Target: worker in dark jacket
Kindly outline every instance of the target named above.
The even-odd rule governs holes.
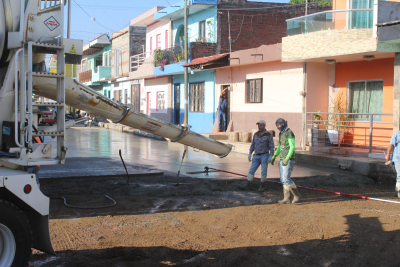
[[[227,89],[229,88],[225,88],[221,93],[219,101],[218,110],[219,129],[220,132],[226,132],[227,127],[227,123],[226,119],[227,115]]]
[[[273,136],[265,129],[266,123],[264,120],[261,120],[257,123],[259,131],[254,134],[252,142],[249,153],[248,160],[252,162],[247,178],[246,183],[242,186],[238,187],[243,190],[247,190],[254,179],[254,175],[261,164],[261,182],[260,186],[259,191],[264,191],[267,189],[266,184],[268,165],[272,158],[274,151],[274,145]],[[252,159],[252,157],[254,151],[254,155]]]

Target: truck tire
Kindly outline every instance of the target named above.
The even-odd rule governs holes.
[[[32,231],[28,220],[24,213],[18,208],[12,204],[6,201],[0,200],[0,266],[5,267],[27,267],[32,251]]]

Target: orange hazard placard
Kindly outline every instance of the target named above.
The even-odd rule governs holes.
[[[152,132],[157,132],[161,127],[161,125],[156,124],[149,121],[141,127],[142,130]]]

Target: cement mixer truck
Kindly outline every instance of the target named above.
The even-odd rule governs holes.
[[[64,146],[65,128],[65,104],[87,111],[92,115],[99,115],[113,121],[162,136],[170,140],[208,152],[222,158],[230,153],[232,147],[192,132],[189,126],[181,126],[173,125],[134,111],[129,105],[122,105],[100,94],[88,87],[64,75],[65,63],[77,64],[81,61],[83,41],[63,37],[65,0],[0,0],[0,141],[0,267],[14,267],[27,266],[32,248],[55,255],[50,238],[49,229],[49,214],[50,200],[40,190],[34,166],[65,164],[68,149]],[[56,124],[51,132],[38,131],[34,124],[34,111],[38,106],[57,107]],[[44,62],[46,54],[57,54],[57,73],[47,73]],[[32,103],[32,94],[40,95],[55,100],[50,103]],[[52,136],[47,143],[34,141],[45,136]]]

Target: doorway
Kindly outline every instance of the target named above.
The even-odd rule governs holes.
[[[180,125],[180,94],[181,96],[180,89],[180,84],[175,84],[174,87],[174,104],[175,102],[174,109],[174,124],[179,125]]]
[[[222,92],[226,87],[227,89],[227,112],[226,117],[227,123],[226,121],[227,127],[228,127],[230,120],[231,116],[230,111],[230,104],[231,94],[230,85],[222,85],[220,91],[221,94]],[[219,104],[219,101],[218,102]]]
[[[134,84],[132,85],[131,86],[131,101],[133,108],[134,111],[140,112],[140,84]]]

